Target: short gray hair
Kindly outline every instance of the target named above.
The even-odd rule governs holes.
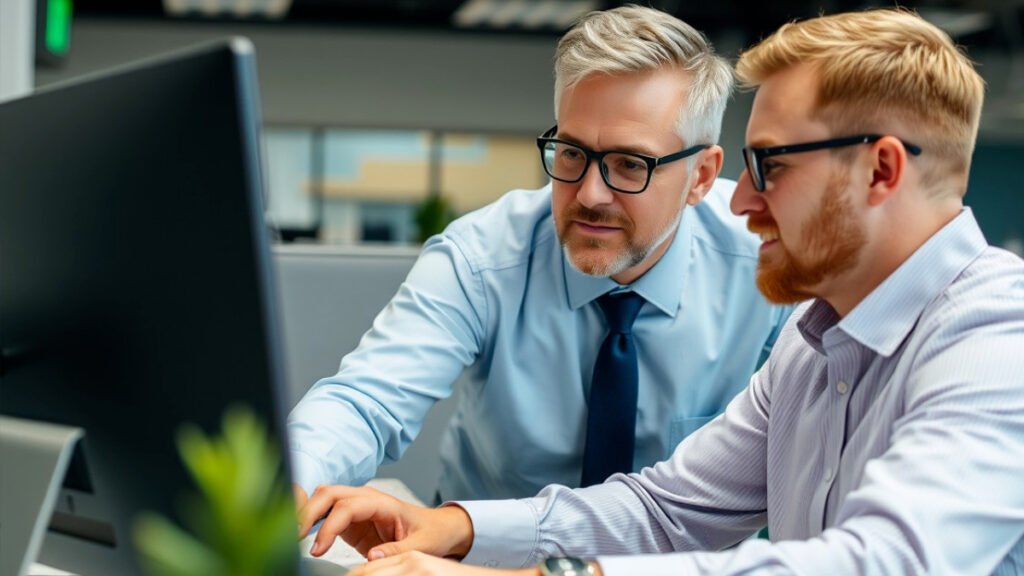
[[[594,73],[613,74],[650,71],[668,67],[675,67],[689,72],[692,80],[687,101],[678,118],[676,130],[686,144],[703,143],[713,144],[718,142],[725,108],[733,87],[732,69],[726,60],[715,53],[711,44],[703,34],[675,17],[655,9],[632,5],[628,5],[605,11],[590,12],[579,21],[560,39],[555,58],[555,110],[556,116],[562,92]]]

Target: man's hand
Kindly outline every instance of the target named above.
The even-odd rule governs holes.
[[[308,495],[300,485],[292,483],[293,491],[296,507],[297,512],[301,513],[302,508],[304,507],[308,499]]]
[[[349,572],[349,576],[512,576],[539,576],[539,569],[525,569],[513,571],[500,570],[460,564],[456,562],[427,555],[420,552],[407,552],[400,554],[355,567]]]
[[[430,509],[412,505],[368,487],[356,488],[344,486],[319,486],[303,504],[299,504],[305,495],[301,488],[296,487],[296,499],[299,506],[299,538],[304,537],[318,520],[324,518],[310,554],[318,557],[324,554],[338,536],[370,560],[394,556],[408,551],[417,551],[436,556],[461,558],[467,554],[473,541],[472,521],[462,508],[452,506]]]

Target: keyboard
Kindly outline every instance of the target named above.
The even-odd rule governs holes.
[[[341,576],[349,573],[349,568],[327,560],[303,556],[300,560],[300,576]]]
[[[311,534],[300,541],[300,575],[305,576],[342,576],[348,573],[350,568],[366,562],[365,558],[341,539],[337,538],[331,548],[321,558],[313,558],[309,553],[315,537]],[[422,501],[408,489],[407,485],[396,479],[375,479],[368,482],[369,486],[402,500],[419,505],[423,505]],[[74,572],[68,572],[36,563],[31,565],[29,573],[34,576],[74,576]]]

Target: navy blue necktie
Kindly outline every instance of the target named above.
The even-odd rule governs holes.
[[[634,450],[638,387],[637,353],[632,331],[633,324],[644,301],[642,297],[632,292],[604,295],[597,299],[607,321],[609,331],[600,349],[594,369],[589,397],[586,442],[584,451],[581,487],[600,483],[615,472],[632,472]]]

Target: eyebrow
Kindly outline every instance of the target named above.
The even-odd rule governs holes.
[[[613,147],[603,150],[594,150],[600,152],[612,151],[619,152],[639,154],[656,158],[662,156],[644,145],[635,145],[626,147]],[[557,139],[566,141],[580,146],[586,148],[590,147],[584,143],[579,139],[574,137],[570,134],[566,134],[560,130],[554,135]]]
[[[747,147],[752,148],[772,148],[781,145],[779,142],[771,138],[763,138],[752,141],[746,144]]]

